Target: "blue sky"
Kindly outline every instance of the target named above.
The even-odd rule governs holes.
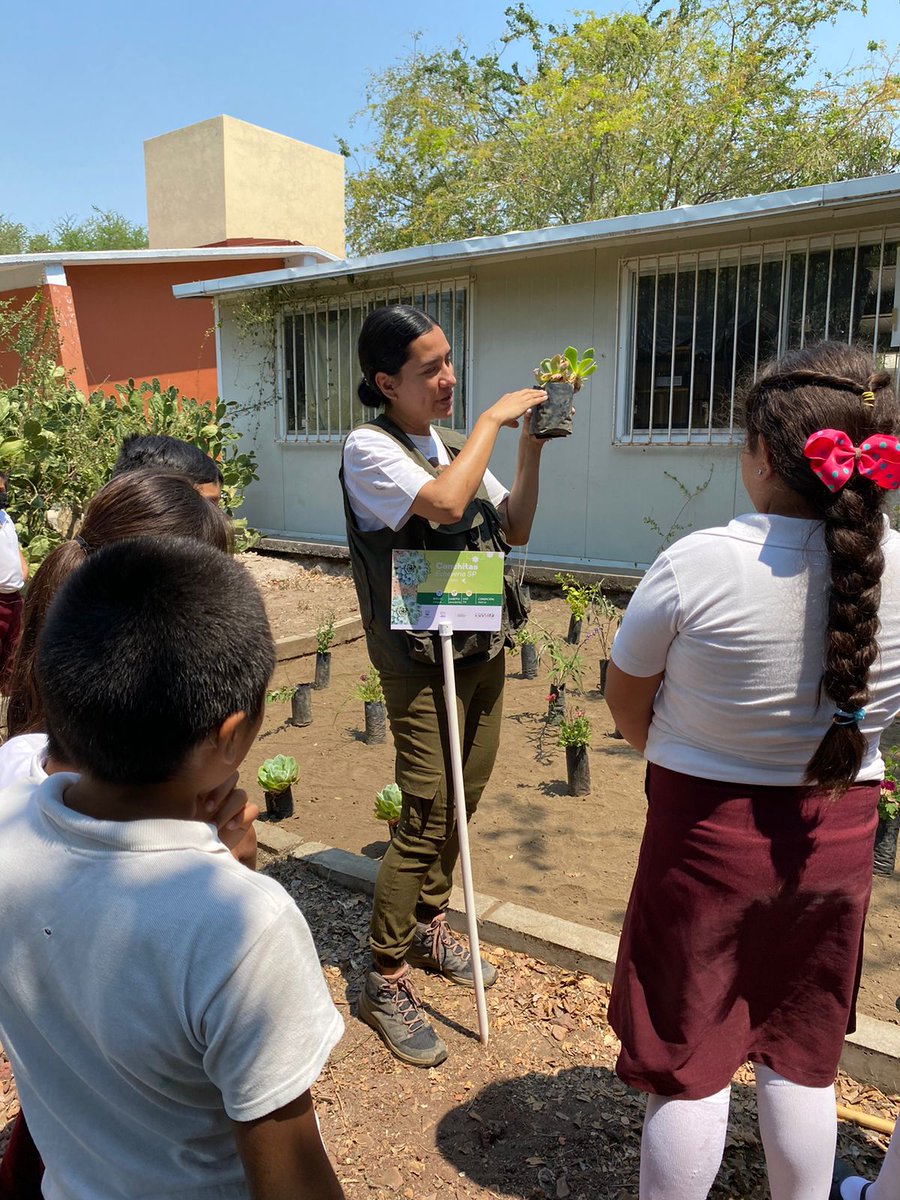
[[[0,213],[36,229],[47,228],[64,214],[86,217],[92,204],[119,209],[132,221],[146,222],[142,140],[222,112],[332,150],[339,135],[357,143],[364,131],[350,128],[351,117],[363,106],[367,78],[408,52],[418,31],[425,46],[446,45],[462,34],[474,49],[483,50],[501,34],[508,0],[455,0],[444,4],[365,0],[243,0],[155,0],[142,4],[90,0],[71,4],[15,5],[4,13],[4,122],[0,137]],[[869,0],[868,17],[852,13],[817,35],[818,63],[833,70],[861,60],[868,39],[900,42],[900,0]],[[574,5],[547,0],[531,0],[531,9],[542,20],[564,19]],[[610,12],[627,4],[598,0],[578,7]]]

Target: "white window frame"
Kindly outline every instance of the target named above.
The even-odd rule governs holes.
[[[712,404],[706,430],[695,427],[682,430],[672,427],[675,381],[674,369],[669,372],[668,425],[652,426],[648,429],[634,428],[634,380],[637,352],[636,321],[639,277],[653,274],[658,282],[661,274],[676,273],[676,288],[679,275],[689,272],[695,275],[692,345],[696,345],[697,323],[697,271],[714,267],[718,281],[720,268],[736,264],[735,311],[740,297],[739,285],[741,266],[782,261],[777,353],[782,354],[787,347],[789,330],[788,284],[790,255],[806,254],[805,271],[809,269],[810,255],[816,252],[854,247],[854,291],[860,246],[881,245],[875,324],[882,317],[880,272],[884,270],[884,248],[887,243],[900,242],[900,226],[887,226],[822,236],[812,236],[757,243],[742,243],[695,251],[676,251],[654,255],[640,255],[620,260],[617,324],[616,411],[613,442],[617,445],[730,445],[742,440],[742,430],[736,425],[734,396],[737,379],[737,338],[732,349],[731,397],[728,428],[712,426]],[[895,273],[894,309],[888,343],[887,368],[894,371],[896,388],[900,383],[899,355],[893,351],[900,341],[898,310],[900,306],[900,260],[894,269]],[[754,373],[759,364],[759,319],[762,287],[761,276],[757,294],[757,313]],[[804,282],[800,346],[805,342],[806,287]],[[826,308],[826,336],[830,312],[832,277],[830,263]],[[687,422],[692,422],[694,373],[692,368]],[[853,301],[855,297],[851,291],[850,328],[854,325]],[[713,310],[713,340],[718,314]],[[651,392],[650,418],[652,422],[653,401]],[[672,337],[673,365],[676,346]],[[876,360],[876,348],[873,344],[873,365]],[[718,282],[714,293],[718,299]],[[656,344],[656,327],[652,341]]]
[[[473,276],[465,275],[400,283],[333,295],[322,295],[285,305],[276,318],[275,342],[276,368],[276,440],[282,444],[304,446],[341,444],[349,431],[319,427],[302,431],[288,431],[285,326],[287,317],[361,307],[369,311],[386,304],[404,302],[412,295],[423,293],[427,297],[449,289],[454,293],[465,292],[465,315],[462,335],[464,350],[461,363],[455,356],[453,363],[459,389],[461,384],[464,403],[464,423],[456,426],[452,419],[438,423],[466,432],[471,420],[471,389],[470,368],[472,336]],[[351,429],[376,414],[362,406],[356,397],[356,387],[361,376],[355,344],[351,344],[347,356],[337,355],[336,389],[339,395],[348,376],[351,401]],[[452,347],[456,341],[455,305],[451,305],[453,320],[450,330],[445,330]],[[330,414],[330,395],[324,399]]]

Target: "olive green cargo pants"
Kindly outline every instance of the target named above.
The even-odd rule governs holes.
[[[376,884],[369,942],[376,965],[386,970],[401,966],[410,945],[417,920],[427,923],[447,908],[459,847],[455,817],[450,756],[442,673],[430,675],[381,675],[396,754],[396,780],[402,792],[402,812],[398,828],[382,862]],[[457,709],[461,739],[467,815],[471,819],[494,766],[500,738],[506,654],[502,651],[488,662],[456,668]]]

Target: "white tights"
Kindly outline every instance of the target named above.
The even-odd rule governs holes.
[[[772,1200],[821,1200],[829,1194],[836,1142],[836,1112],[833,1086],[813,1088],[791,1083],[763,1065],[755,1065],[760,1132],[764,1148]],[[649,1096],[643,1125],[639,1200],[705,1200],[720,1168],[726,1135],[730,1098],[730,1085],[714,1095],[696,1101]]]

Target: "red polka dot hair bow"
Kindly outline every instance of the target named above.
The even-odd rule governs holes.
[[[884,489],[894,490],[900,488],[900,440],[890,435],[876,434],[868,438],[857,448],[846,433],[833,429],[822,429],[809,436],[804,447],[804,456],[811,460],[811,468],[831,492],[836,492],[847,482],[855,468],[862,475],[870,478]]]

